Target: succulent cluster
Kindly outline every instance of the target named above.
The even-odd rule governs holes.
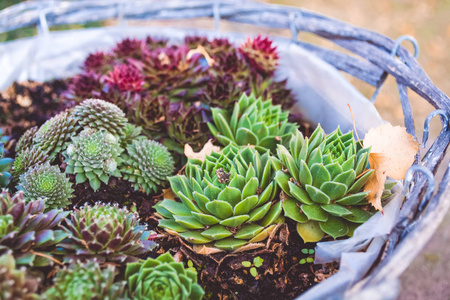
[[[48,155],[38,147],[30,146],[32,147],[28,147],[21,151],[16,151],[17,155],[14,161],[12,168],[12,174],[14,181],[18,181],[20,176],[29,170],[29,169],[37,164],[42,164],[48,161]]]
[[[368,220],[373,213],[366,199],[369,192],[363,192],[364,185],[374,171],[367,168],[370,148],[362,148],[360,144],[356,142],[351,131],[343,135],[339,128],[327,136],[319,125],[310,138],[306,138],[298,131],[292,138],[289,144],[289,150],[282,145],[278,145],[277,157],[272,157],[272,164],[277,171],[275,179],[287,196],[283,203],[284,215],[298,222],[297,230],[305,241],[319,241],[326,233],[335,238],[349,234],[360,224]],[[388,185],[387,190],[393,187]]]
[[[209,129],[222,145],[232,144],[241,146],[252,145],[259,151],[264,152],[268,150],[274,152],[278,143],[285,144],[298,127],[296,124],[288,122],[288,111],[283,111],[279,105],[273,105],[270,100],[263,101],[261,98],[256,98],[254,94],[249,95],[243,94],[235,104],[233,111],[231,115],[226,110],[217,108],[212,108],[213,119],[215,125],[208,123]]]
[[[110,52],[98,52],[90,54],[83,65],[84,72],[75,76],[71,83],[65,98],[79,102],[86,98],[102,98],[119,106],[133,123],[142,127],[145,135],[162,143],[171,151],[183,154],[184,145],[188,144],[197,152],[203,145],[211,136],[206,124],[211,120],[211,107],[217,107],[231,110],[235,101],[244,93],[253,93],[258,97],[270,99],[286,108],[292,106],[292,97],[285,87],[285,82],[274,82],[273,75],[278,59],[277,51],[268,38],[257,37],[249,40],[242,46],[236,47],[226,39],[217,39],[209,40],[204,37],[186,37],[184,45],[168,45],[167,40],[159,40],[149,37],[145,40],[125,39],[117,44]]]
[[[15,260],[13,256],[9,253],[0,256],[0,299],[5,300],[13,300],[17,299],[26,300],[31,300],[38,299],[38,295],[36,293],[38,289],[39,280],[36,278],[30,278],[24,269],[17,269]]]
[[[58,166],[52,166],[47,162],[44,164],[37,164],[30,168],[23,174],[20,177],[19,184],[17,188],[22,191],[26,200],[31,201],[41,199],[45,201],[45,205],[47,209],[59,208],[63,208],[72,203],[68,200],[72,197],[73,188],[72,190],[72,184],[66,176],[60,170]]]
[[[139,218],[137,214],[131,212],[125,208],[120,208],[116,205],[98,203],[93,206],[85,205],[79,209],[75,208],[70,215],[70,219],[66,219],[66,227],[64,227],[69,236],[69,241],[58,244],[64,254],[66,259],[94,259],[100,263],[109,262],[124,263],[132,261],[137,261],[139,256],[146,253],[157,245],[152,241],[148,240],[151,232],[146,230],[145,226],[139,224]]]
[[[96,261],[89,261],[85,263],[77,261],[73,261],[69,266],[59,270],[54,279],[54,286],[48,289],[44,294],[45,298],[50,300],[81,299],[105,299],[112,300],[123,299],[122,296],[124,293],[125,282],[114,282],[116,270],[114,266],[110,265],[102,269]]]
[[[0,255],[5,253],[11,251],[15,258],[17,264],[24,265],[43,266],[53,262],[48,258],[55,250],[55,245],[62,241],[67,235],[63,230],[57,229],[61,221],[70,213],[55,209],[45,212],[44,200],[29,201],[27,204],[22,193],[18,193],[11,197],[7,192],[0,193]]]
[[[191,161],[186,165],[186,175],[179,175],[169,178],[172,189],[182,202],[166,199],[155,206],[156,211],[165,218],[159,221],[159,226],[165,228],[170,232],[175,232],[188,242],[195,244],[202,244],[213,243],[216,248],[227,250],[234,250],[249,243],[258,242],[266,239],[276,223],[283,222],[281,203],[278,198],[278,188],[273,178],[272,168],[268,152],[261,155],[255,150],[249,147],[238,148],[232,145],[223,149],[221,154],[213,152],[203,162]]]
[[[175,261],[169,253],[165,253],[155,259],[149,258],[147,260],[128,264],[126,270],[125,276],[128,281],[129,294],[132,299],[150,299],[154,300],[158,299],[165,300],[173,299],[188,300],[198,300],[202,299],[204,292],[197,282],[197,273],[190,269],[185,269],[183,263]]]

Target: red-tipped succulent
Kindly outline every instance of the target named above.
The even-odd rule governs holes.
[[[89,55],[84,62],[82,69],[87,72],[91,71],[99,73],[103,73],[108,71],[107,70],[111,68],[111,65],[113,61],[111,56],[100,51],[99,52],[95,52],[90,54]]]
[[[126,38],[120,42],[117,43],[115,49],[114,47],[113,51],[117,58],[131,58],[140,59],[142,55],[145,50],[145,44],[142,40]]]
[[[103,88],[101,81],[101,75],[93,71],[83,73],[79,74],[73,77],[68,89],[67,97],[74,100],[77,102],[81,102],[85,99],[90,98],[96,98],[101,92]]]
[[[278,62],[279,57],[277,51],[276,46],[272,46],[272,41],[267,37],[263,38],[259,36],[251,40],[250,37],[244,44],[240,46],[239,51],[243,56],[252,68],[258,71],[267,75],[272,75],[276,69]]]
[[[125,92],[140,92],[143,88],[144,82],[144,78],[142,74],[138,68],[133,65],[122,64],[118,66],[115,66],[113,71],[109,72],[105,79],[106,83],[107,83],[112,87],[117,87],[120,91]]]

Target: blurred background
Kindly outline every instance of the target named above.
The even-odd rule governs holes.
[[[437,87],[441,89],[445,94],[450,95],[450,11],[450,0],[383,0],[371,1],[349,0],[344,1],[332,0],[317,0],[313,1],[291,0],[273,0],[261,2],[301,7],[310,10],[362,27],[378,32],[394,39],[402,35],[411,35],[418,41],[420,48],[418,61]],[[432,239],[402,277],[402,292],[399,299],[450,299],[450,262],[448,258],[450,254],[450,215],[448,215]],[[375,105],[384,119],[396,125],[403,125],[403,115],[396,84],[393,78],[389,77],[376,101]],[[426,117],[434,108],[414,93],[409,92],[417,133],[420,141],[422,136],[423,123]],[[31,36],[36,34],[36,28],[26,28],[19,30],[0,34],[0,42],[23,37]],[[344,74],[347,79],[353,84],[369,99],[375,89],[365,83]],[[261,30],[255,27],[230,24],[223,22],[220,28],[225,31],[241,31],[257,33]],[[343,50],[326,41],[306,33],[300,33],[298,39],[341,50]],[[96,27],[104,25],[115,25],[114,20],[110,21],[67,26],[59,26],[50,29],[55,30],[63,30],[87,27]],[[438,118],[435,118],[432,123],[430,140],[437,136],[441,128]],[[0,0],[0,9],[21,2],[20,0]],[[290,32],[286,30],[268,30],[264,33],[286,36],[290,36]],[[210,20],[197,20],[198,23],[210,28]],[[185,22],[172,22],[166,25],[179,26],[186,26]],[[402,45],[412,51],[413,47],[406,42]],[[158,21],[159,25],[165,25],[166,21]]]

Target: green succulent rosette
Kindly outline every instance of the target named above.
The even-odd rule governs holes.
[[[79,131],[79,126],[76,119],[72,117],[69,111],[64,111],[44,123],[35,134],[33,140],[33,145],[39,148],[49,156],[51,162],[54,160],[58,154],[66,149],[71,138],[73,136]]]
[[[368,168],[368,163],[370,148],[363,148],[355,141],[352,130],[344,135],[339,128],[327,136],[319,125],[310,138],[304,138],[301,132],[297,131],[290,141],[288,150],[282,145],[278,145],[277,158],[271,157],[273,166],[277,170],[275,180],[288,197],[283,202],[283,208],[285,216],[298,222],[297,230],[306,242],[319,241],[326,233],[335,238],[351,234],[355,228],[369,219],[374,213],[366,199],[369,192],[364,192],[364,186],[374,170]],[[387,190],[393,185],[386,185]]]
[[[12,179],[12,176],[10,172],[14,161],[13,159],[3,157],[4,151],[4,146],[3,142],[0,142],[0,191],[2,188],[6,188]]]
[[[166,185],[167,177],[173,173],[174,167],[174,162],[172,156],[165,146],[155,141],[144,139],[140,140],[134,140],[131,144],[127,146],[126,151],[121,155],[122,163],[120,171],[123,173],[123,179],[132,182],[134,185],[135,190],[142,189],[145,193],[156,192],[162,187]]]
[[[16,145],[16,153],[19,153],[27,148],[30,148],[33,144],[33,140],[36,133],[39,129],[39,127],[35,126],[34,126],[25,131],[25,133],[21,136]]]
[[[146,230],[146,226],[139,224],[139,216],[125,208],[120,208],[116,205],[98,203],[93,206],[86,205],[80,208],[75,208],[66,222],[65,230],[69,235],[69,240],[59,244],[61,251],[66,260],[82,260],[95,259],[100,263],[109,262],[124,263],[138,261],[138,257],[146,253],[156,247],[156,243],[149,239],[151,231]]]
[[[25,173],[30,168],[37,164],[43,164],[48,161],[49,158],[47,154],[38,147],[31,146],[33,147],[26,148],[19,153],[18,154],[15,159],[11,171],[14,181],[17,181],[21,175]]]
[[[230,144],[219,153],[212,152],[203,162],[192,160],[186,165],[186,175],[178,175],[169,178],[172,190],[180,198],[181,202],[166,199],[154,206],[156,210],[164,219],[159,220],[159,226],[164,228],[170,233],[175,233],[191,244],[204,244],[211,243],[217,248],[225,250],[234,250],[249,243],[259,242],[265,239],[278,223],[283,221],[281,203],[276,197],[278,190],[273,174],[268,152],[261,155],[258,151],[249,147],[239,148]]]
[[[87,99],[73,108],[72,113],[73,118],[77,120],[80,125],[84,127],[89,127],[96,130],[100,130],[103,129],[116,136],[122,135],[127,121],[125,114],[119,107],[114,104],[98,99]]]
[[[123,150],[120,146],[118,139],[110,133],[105,130],[96,131],[90,128],[85,128],[79,135],[72,137],[72,143],[68,146],[67,150],[64,154],[67,166],[65,172],[69,174],[76,174],[76,183],[79,184],[88,180],[92,189],[96,191],[100,188],[101,182],[108,184],[110,176],[121,177],[118,165],[122,162],[119,156]]]
[[[67,234],[62,230],[57,229],[61,221],[70,213],[54,209],[44,213],[45,207],[44,200],[37,200],[26,203],[22,192],[16,193],[12,198],[8,192],[2,192],[0,195],[0,255],[11,252],[15,258],[17,264],[21,265],[44,266],[54,263],[48,258],[54,251],[55,245],[67,237]],[[36,255],[37,251],[42,255]]]
[[[209,128],[211,132],[224,147],[230,144],[243,146],[250,145],[254,145],[256,149],[262,153],[269,150],[274,154],[277,144],[288,142],[292,134],[297,130],[298,126],[288,122],[289,111],[282,111],[281,105],[272,105],[271,99],[264,101],[260,98],[256,98],[252,93],[249,97],[244,93],[234,107],[231,116],[228,111],[220,108],[211,108],[212,111],[214,124],[208,123]]]
[[[28,201],[32,201],[40,199],[44,199],[46,208],[49,209],[60,208],[64,208],[72,203],[68,200],[73,197],[72,192],[73,194],[72,184],[69,179],[65,174],[61,172],[58,166],[52,166],[47,162],[43,164],[38,164],[32,167],[26,172],[20,176],[19,184],[16,189],[23,191],[25,197]]]
[[[28,276],[27,272],[23,269],[16,269],[16,262],[13,256],[9,253],[0,256],[0,299],[5,300],[14,300],[18,299],[25,300],[34,300],[41,299],[36,293],[38,289],[39,282],[39,278],[33,278]]]
[[[68,267],[58,270],[54,279],[54,286],[50,288],[44,293],[45,299],[52,300],[77,300],[100,299],[110,300],[123,299],[124,289],[126,282],[114,282],[116,271],[114,266],[110,265],[102,269],[97,262],[89,261],[85,263],[79,262],[72,262]]]
[[[201,300],[205,292],[197,282],[197,273],[190,269],[185,269],[183,263],[175,261],[173,257],[168,252],[155,259],[149,258],[147,260],[128,264],[126,269],[125,276],[128,281],[129,292],[131,299],[147,300],[170,300],[174,299],[183,300]]]

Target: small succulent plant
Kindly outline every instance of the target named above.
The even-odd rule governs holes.
[[[120,136],[123,132],[127,120],[124,113],[120,108],[113,104],[99,99],[87,99],[80,104],[73,108],[72,113],[73,118],[77,120],[79,124],[85,127],[89,127],[96,130],[104,129],[115,136]]]
[[[157,142],[146,139],[135,140],[127,146],[126,151],[121,157],[122,159],[122,163],[120,171],[123,173],[123,179],[133,183],[136,190],[142,189],[146,193],[157,192],[160,187],[165,185],[168,176],[172,175],[174,168],[174,162],[172,156],[169,152],[166,147]]]
[[[83,67],[82,67],[84,71],[89,72],[103,73],[107,72],[110,68],[112,62],[113,62],[112,58],[109,54],[105,54],[105,53],[100,51],[98,52],[92,53],[88,55],[88,56],[84,62]]]
[[[14,300],[18,299],[25,300],[33,300],[40,299],[36,293],[38,289],[39,279],[35,278],[28,277],[24,269],[17,269],[15,260],[13,255],[9,254],[0,255],[0,299],[5,300]]]
[[[172,190],[180,198],[181,202],[166,199],[156,205],[155,210],[166,219],[159,220],[159,226],[164,228],[171,233],[176,233],[190,243],[197,244],[213,243],[216,248],[227,250],[234,250],[249,243],[258,242],[264,240],[274,228],[276,223],[283,221],[281,203],[276,197],[278,188],[274,180],[268,152],[262,155],[255,150],[249,147],[238,148],[231,145],[223,149],[221,154],[214,152],[206,158],[204,162],[191,160],[186,166],[186,175],[178,175],[169,178]]]
[[[281,110],[279,105],[273,106],[270,100],[263,101],[261,98],[257,98],[253,95],[248,96],[243,93],[241,97],[235,105],[231,115],[225,110],[217,108],[212,108],[213,119],[215,125],[208,123],[210,130],[220,143],[225,146],[229,144],[240,145],[254,145],[257,150],[263,152],[268,150],[275,152],[277,144],[281,143],[285,144],[296,130],[298,125],[288,122],[288,118],[289,112]]]
[[[113,70],[109,72],[107,76],[105,77],[105,81],[113,87],[117,87],[119,91],[124,92],[138,92],[143,89],[144,81],[144,77],[141,73],[136,67],[132,65],[123,64],[118,66],[115,66]]]
[[[50,288],[44,293],[45,299],[54,300],[76,300],[99,299],[107,299],[109,300],[122,299],[124,293],[125,281],[114,283],[116,272],[114,265],[109,265],[103,269],[94,261],[89,261],[85,263],[76,261],[71,263],[68,267],[58,270],[54,279],[54,286]]]
[[[40,199],[45,200],[46,209],[63,208],[72,203],[68,200],[72,197],[73,188],[72,190],[72,184],[63,172],[61,172],[58,166],[52,166],[47,162],[43,164],[37,164],[28,169],[25,173],[20,176],[18,190],[23,191],[25,199],[28,201],[32,201]]]
[[[71,137],[75,135],[79,131],[79,127],[76,119],[72,117],[69,111],[65,111],[61,113],[50,119],[43,124],[36,133],[33,140],[33,145],[40,148],[44,152],[49,155],[50,161],[53,161],[57,154],[65,150]]]
[[[15,151],[18,153],[26,149],[31,147],[33,143],[33,140],[34,136],[39,129],[39,127],[38,126],[34,126],[25,131],[25,133],[21,136],[16,145]]]
[[[273,166],[277,170],[275,179],[284,192],[288,196],[283,203],[283,209],[286,216],[298,222],[297,229],[299,233],[305,241],[319,241],[325,233],[335,238],[347,235],[360,224],[368,220],[372,214],[370,210],[366,198],[369,193],[363,191],[364,185],[374,171],[367,169],[370,148],[362,148],[355,140],[351,131],[343,135],[339,128],[327,136],[319,125],[308,140],[298,131],[292,138],[289,145],[290,151],[280,144],[278,148],[278,158],[272,157]]]
[[[147,260],[128,264],[126,269],[125,276],[127,279],[131,298],[136,299],[169,300],[173,299],[186,300],[201,300],[205,292],[197,282],[197,273],[189,269],[185,269],[183,263],[175,261],[169,253],[165,253],[154,259],[149,257]]]
[[[138,125],[142,126],[144,133],[149,137],[155,139],[159,138],[164,134],[165,128],[165,117],[166,108],[169,103],[168,99],[164,96],[160,96],[154,97],[147,95],[146,96],[138,99],[129,107],[128,114],[131,122]]]
[[[101,182],[108,184],[110,176],[121,177],[118,167],[120,160],[119,156],[123,150],[120,146],[118,139],[110,133],[105,130],[96,131],[88,127],[79,134],[79,135],[72,137],[72,143],[68,146],[67,150],[64,154],[67,166],[65,172],[69,174],[76,174],[76,183],[79,184],[88,180],[92,189],[96,191],[100,188]]]
[[[117,58],[131,58],[140,59],[142,55],[143,50],[145,49],[145,45],[143,41],[133,38],[134,39],[126,38],[125,39],[117,43],[115,48],[113,50],[114,53]]]
[[[137,261],[139,256],[146,253],[157,245],[152,241],[148,240],[151,232],[146,230],[145,226],[139,225],[139,219],[137,214],[131,212],[125,208],[120,208],[116,205],[104,204],[98,203],[93,206],[85,205],[79,209],[75,208],[66,222],[67,226],[65,229],[69,234],[69,241],[59,244],[66,259],[78,259],[82,260],[93,259],[97,260],[99,263],[110,262],[124,263],[132,261]]]
[[[53,263],[48,258],[54,250],[55,245],[64,239],[67,235],[64,231],[57,228],[61,222],[69,213],[54,209],[44,213],[45,205],[43,200],[32,201],[27,204],[21,192],[17,193],[12,197],[5,191],[0,194],[0,255],[12,250],[17,264],[24,265],[43,266]]]
[[[13,159],[5,157],[3,157],[4,153],[4,143],[0,141],[0,190],[6,187],[12,179],[12,176],[10,172],[14,161]]]
[[[76,103],[81,102],[85,99],[91,98],[95,98],[103,89],[101,79],[101,75],[92,71],[88,71],[90,72],[85,72],[77,75],[73,77],[69,85],[67,94],[66,92],[66,97],[71,100],[75,100]]]
[[[278,62],[279,56],[276,47],[272,45],[272,41],[267,37],[263,38],[260,36],[255,37],[257,38],[251,39],[249,38],[246,43],[240,46],[239,51],[249,63],[251,67],[260,72],[267,74],[272,74],[276,69]]]
[[[34,146],[32,147],[26,148],[19,153],[16,157],[13,164],[12,169],[12,174],[14,181],[18,181],[20,175],[24,174],[30,168],[37,164],[43,164],[48,161],[48,155],[39,148]]]

